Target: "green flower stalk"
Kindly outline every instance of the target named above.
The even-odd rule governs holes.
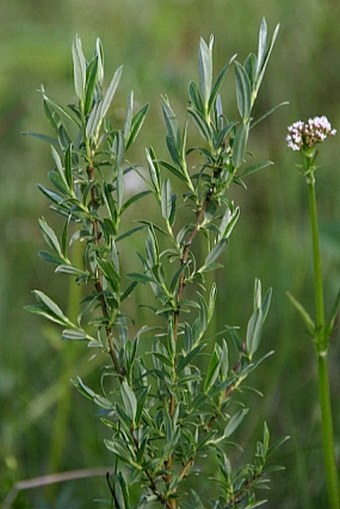
[[[291,300],[303,317],[314,342],[318,365],[319,395],[321,413],[325,471],[330,507],[332,509],[339,509],[340,505],[334,442],[333,422],[330,396],[328,358],[329,344],[333,328],[338,305],[338,298],[335,306],[333,315],[327,323],[325,316],[324,295],[322,275],[316,192],[315,185],[315,172],[317,168],[315,163],[318,153],[316,145],[324,142],[328,136],[334,136],[336,133],[326,116],[310,118],[307,122],[297,121],[288,128],[287,143],[289,148],[295,151],[300,151],[303,158],[303,168],[308,188],[310,224],[311,229],[313,256],[315,299],[315,323],[300,303],[290,296]]]

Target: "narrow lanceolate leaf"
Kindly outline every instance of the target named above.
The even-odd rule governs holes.
[[[249,79],[247,74],[245,70],[241,64],[235,61],[235,70],[236,92],[237,104],[239,113],[242,119],[246,120],[249,118],[251,109],[251,88]]]
[[[87,121],[86,128],[86,136],[89,137],[94,137],[99,126],[100,126],[101,116],[101,107],[102,103],[98,102],[93,108]]]
[[[211,93],[212,85],[213,65],[212,52],[214,40],[213,36],[211,34],[208,46],[202,37],[200,40],[198,57],[199,63],[199,72],[200,86],[205,108],[207,108],[209,100]]]
[[[38,220],[40,229],[45,240],[49,247],[60,256],[63,258],[63,257],[60,244],[57,237],[55,233],[50,226],[49,226],[44,218],[42,218]]]
[[[208,110],[209,112],[212,108],[218,96],[219,92],[229,68],[232,63],[235,59],[236,58],[236,54],[231,57],[231,58],[227,64],[225,64],[217,78],[213,86],[209,100]]]
[[[218,240],[224,239],[228,239],[230,236],[238,220],[240,213],[240,207],[237,207],[232,211],[228,208],[225,212],[222,218],[219,228]]]
[[[257,119],[252,122],[250,128],[251,129],[261,122],[266,118],[269,116],[278,109],[283,106],[289,105],[289,102],[287,101],[283,101],[266,112]]]
[[[103,99],[100,110],[100,117],[102,120],[105,116],[112,102],[112,101],[117,89],[121,78],[122,72],[123,67],[121,65],[115,72],[107,91]]]
[[[256,57],[253,53],[250,53],[247,58],[244,64],[244,68],[247,74],[252,89],[253,89],[255,82]]]
[[[82,330],[78,329],[66,329],[62,331],[62,339],[72,341],[77,341],[94,340],[95,342],[95,339],[88,336],[86,332]]]
[[[255,73],[257,77],[258,76],[263,65],[267,52],[268,47],[267,36],[268,35],[267,24],[265,18],[263,17],[261,21],[260,29],[259,33],[258,42],[258,47],[256,67]]]
[[[134,142],[140,131],[143,124],[149,108],[149,104],[146,104],[134,115],[132,120],[130,132],[128,137],[126,141],[126,145],[125,149],[127,150]]]
[[[95,55],[97,56],[98,64],[97,74],[97,78],[99,85],[102,85],[103,80],[104,76],[104,53],[102,44],[101,40],[97,37],[96,44]]]
[[[168,134],[173,143],[174,146],[178,154],[180,151],[181,145],[181,141],[179,129],[177,119],[175,114],[173,110],[170,105],[168,98],[166,96],[162,96],[162,106],[163,114]]]
[[[129,96],[127,109],[126,116],[124,124],[124,137],[125,143],[126,143],[130,134],[134,105],[134,93],[135,92],[131,91]]]
[[[73,64],[74,76],[74,81],[75,91],[78,98],[81,102],[84,98],[85,93],[86,77],[86,60],[82,50],[81,40],[77,34],[73,42],[72,49]]]
[[[246,342],[246,349],[249,356],[251,358],[257,350],[259,346],[262,332],[263,322],[264,321],[263,316],[263,312],[261,308],[254,309],[254,311],[248,323],[247,329]]]
[[[248,412],[248,409],[242,409],[231,417],[225,429],[223,434],[225,438],[227,438],[233,434],[239,426]]]
[[[272,38],[271,42],[260,67],[259,64],[259,60],[258,58],[256,73],[256,88],[255,93],[257,94],[262,82],[271,54],[277,38],[279,31],[280,27],[279,23],[275,29]],[[260,31],[260,40],[261,38],[261,29]],[[259,44],[260,46],[260,41]]]
[[[58,140],[47,135],[41,134],[43,133],[29,132],[25,131],[20,133],[25,136],[29,136],[33,137],[42,141],[44,141],[51,145],[56,146],[58,146]]]
[[[70,321],[64,314],[58,305],[52,301],[49,297],[42,292],[38,290],[33,290],[34,295],[40,306],[27,306],[28,310],[34,313],[42,315],[54,322],[63,325],[73,325]]]
[[[261,162],[256,164],[248,167],[242,172],[241,176],[243,177],[259,171],[265,168],[274,164],[272,161],[263,161]]]
[[[207,372],[204,383],[204,392],[208,392],[209,390],[214,384],[218,376],[221,363],[221,358],[220,360],[217,353],[215,349],[212,355],[209,364]]]
[[[56,167],[62,182],[69,191],[69,187],[70,188],[66,178],[61,159],[58,153],[55,148],[51,144],[51,150],[52,156],[56,165]]]
[[[287,294],[290,300],[299,313],[305,323],[307,329],[312,336],[314,336],[315,330],[315,325],[312,319],[309,314],[303,306],[293,295],[288,292],[287,293]]]
[[[70,144],[67,149],[65,155],[65,176],[67,183],[70,188],[72,188],[72,180],[73,182],[72,175],[72,144]]]
[[[121,213],[134,203],[144,197],[150,194],[152,192],[148,190],[144,190],[146,191],[142,191],[132,196],[123,204],[121,208]]]
[[[189,96],[190,106],[198,111],[204,112],[204,107],[203,102],[200,91],[199,90],[195,82],[191,81],[189,84],[189,88],[188,90]]]
[[[97,82],[98,62],[98,57],[95,57],[87,68],[86,90],[85,103],[85,115],[90,111],[94,96],[95,87]]]
[[[161,195],[161,205],[162,215],[165,219],[169,219],[172,211],[172,192],[171,183],[169,179],[167,179],[163,182],[162,186]]]
[[[227,239],[223,239],[217,243],[210,252],[206,258],[203,265],[199,271],[199,272],[203,272],[204,270],[208,269],[210,265],[214,264],[215,262],[221,255],[225,249],[227,244]]]
[[[242,122],[237,128],[233,146],[233,163],[236,168],[240,166],[243,162],[247,144],[249,131],[249,123]]]
[[[124,380],[121,385],[121,392],[125,411],[132,421],[134,422],[135,420],[137,408],[137,401],[136,397],[134,393],[126,381],[127,380]]]
[[[150,181],[151,179],[152,186],[157,195],[161,194],[160,193],[160,173],[158,164],[155,160],[155,155],[151,147],[150,150],[146,149],[145,150],[147,160],[149,169]]]
[[[192,117],[201,135],[205,140],[209,141],[211,138],[211,134],[210,127],[203,116],[200,112],[195,110],[195,109],[188,108],[188,112]]]
[[[340,304],[340,289],[335,300],[330,317],[327,324],[327,332],[329,339],[331,335],[334,327]]]

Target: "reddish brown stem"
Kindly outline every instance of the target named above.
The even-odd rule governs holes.
[[[103,275],[97,266],[95,277],[95,288],[98,294],[102,313],[107,322],[109,321],[109,316],[103,288]],[[107,324],[105,327],[109,352],[113,363],[117,373],[121,375],[121,371],[114,346],[112,329]],[[95,217],[92,221],[93,238],[96,246],[99,247],[100,243],[101,234],[98,221]],[[97,209],[99,205],[95,187],[91,186],[91,202],[94,208]],[[94,167],[90,164],[87,168],[88,181],[92,183],[94,180]]]
[[[202,206],[197,212],[196,220],[188,238],[184,246],[180,261],[182,268],[187,264],[192,244],[197,234],[204,219],[204,215],[211,200],[213,190],[209,188]],[[184,270],[180,276],[177,293],[177,308],[174,314],[174,338],[177,342],[180,313],[180,303],[183,297],[184,291],[186,284],[186,276]],[[165,468],[168,472],[163,477],[166,484],[169,485],[172,479],[172,474],[174,458],[172,453],[165,463]],[[169,401],[169,413],[170,417],[173,417],[176,407],[176,402],[175,398],[171,393]],[[170,509],[176,509],[177,506],[175,498],[167,500]],[[192,461],[190,461],[182,472],[182,478],[184,478],[192,465]]]

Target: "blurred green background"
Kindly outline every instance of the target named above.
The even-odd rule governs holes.
[[[97,35],[103,40],[107,81],[117,66],[124,62],[124,76],[116,104],[118,109],[125,106],[128,91],[133,88],[140,104],[151,101],[151,110],[133,156],[142,161],[145,145],[163,146],[163,130],[159,97],[164,91],[170,96],[175,109],[184,111],[188,80],[197,78],[197,46],[199,38],[214,33],[216,71],[237,51],[240,61],[250,50],[254,50],[261,16],[266,16],[271,33],[276,23],[281,22],[281,30],[256,110],[261,112],[286,99],[291,105],[279,110],[254,131],[251,145],[257,160],[271,158],[276,165],[248,178],[248,192],[236,190],[234,196],[241,205],[241,218],[225,257],[226,269],[222,281],[220,275],[217,324],[245,324],[251,311],[254,276],[261,278],[265,287],[274,286],[274,297],[262,347],[263,351],[274,349],[275,353],[252,378],[252,383],[264,393],[263,399],[252,395],[251,414],[242,426],[242,440],[250,454],[265,418],[275,439],[288,434],[293,438],[276,454],[275,462],[286,466],[286,473],[274,474],[268,507],[280,509],[326,509],[314,358],[310,342],[300,321],[284,294],[288,289],[312,310],[313,303],[305,180],[294,167],[296,156],[285,147],[286,126],[296,120],[326,113],[334,126],[340,128],[340,29],[340,3],[336,0],[61,0],[11,0],[0,4],[0,32],[0,175],[0,322],[1,338],[0,361],[0,497],[4,497],[16,481],[57,471],[110,465],[110,455],[101,444],[105,431],[94,415],[95,409],[70,387],[67,379],[81,373],[90,385],[98,366],[88,361],[86,348],[60,343],[57,330],[24,311],[22,307],[32,301],[31,288],[39,288],[64,303],[68,292],[64,278],[53,275],[51,268],[42,263],[36,253],[44,246],[37,227],[37,217],[49,215],[45,198],[36,189],[36,182],[46,183],[46,174],[51,165],[49,148],[39,141],[20,135],[22,131],[50,132],[36,89],[43,83],[49,94],[61,102],[73,101],[71,43],[76,32],[81,36],[86,54],[91,54]],[[322,166],[318,178],[327,305],[330,310],[340,281],[340,212],[339,137],[328,142],[322,150]],[[60,484],[53,490],[36,489],[19,495],[13,507],[91,508],[94,498],[108,496],[105,479],[97,479]],[[331,347],[331,379],[338,458],[340,454],[339,341]],[[224,90],[227,103],[234,109],[234,85],[230,75]]]

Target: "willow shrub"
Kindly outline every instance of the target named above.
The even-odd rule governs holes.
[[[103,87],[104,74],[102,45],[98,39],[93,56],[88,62],[83,53],[80,39],[76,36],[72,48],[76,102],[66,107],[59,105],[42,89],[44,108],[55,137],[34,134],[50,142],[54,168],[48,174],[51,187],[38,186],[50,202],[52,212],[64,218],[64,228],[57,233],[43,217],[38,224],[49,249],[39,253],[42,259],[55,267],[55,272],[75,279],[82,288],[81,312],[74,322],[41,290],[33,290],[37,303],[28,309],[61,326],[63,340],[84,341],[95,355],[108,355],[112,362],[98,375],[102,392],[96,393],[79,378],[73,382],[79,391],[98,406],[100,418],[112,435],[104,443],[112,453],[112,471],[107,474],[111,506],[117,509],[141,508],[151,505],[169,508],[254,508],[266,502],[257,498],[258,488],[268,488],[268,456],[277,446],[271,446],[269,427],[264,423],[263,436],[257,443],[253,461],[240,466],[242,453],[236,454],[233,435],[249,411],[242,401],[242,389],[248,377],[271,353],[258,354],[263,326],[270,306],[271,290],[262,293],[260,280],[255,281],[253,312],[244,330],[227,326],[223,330],[208,332],[216,301],[216,284],[207,285],[207,274],[222,274],[221,260],[241,211],[231,197],[234,184],[245,187],[245,178],[271,164],[270,160],[248,166],[247,142],[253,127],[275,109],[254,120],[252,112],[278,32],[277,28],[269,41],[264,18],[260,27],[257,55],[251,52],[242,65],[234,55],[215,78],[213,71],[213,38],[199,43],[199,81],[189,83],[187,117],[181,127],[167,97],[161,97],[168,159],[160,159],[151,146],[146,151],[146,164],[132,164],[127,158],[147,115],[148,105],[135,111],[133,92],[129,96],[123,127],[113,125],[109,114],[122,73],[122,67],[117,69],[107,89]],[[225,76],[232,65],[235,71],[236,99],[239,118],[232,121],[224,111],[220,92]],[[135,271],[126,273],[120,253],[135,235],[144,236],[144,247],[135,257]],[[138,284],[145,298],[139,303],[149,308],[150,324],[139,323],[139,309],[135,309],[131,318],[127,313],[127,303]],[[144,189],[127,197],[125,190],[125,177],[135,171],[145,183]],[[157,222],[151,220],[142,204],[148,194],[160,210]],[[73,262],[71,245],[82,245],[82,261],[80,265]],[[138,221],[128,229],[127,211],[133,207]],[[189,141],[198,137],[202,140],[199,147]]]

